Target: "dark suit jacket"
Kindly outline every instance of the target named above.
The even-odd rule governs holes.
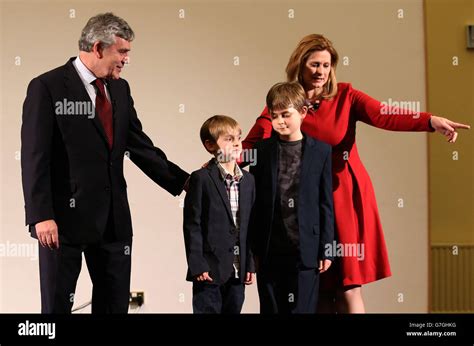
[[[234,248],[236,242],[235,229],[231,208],[224,181],[215,162],[211,160],[208,166],[192,173],[189,188],[185,198],[183,227],[187,260],[188,264],[187,280],[192,281],[193,277],[204,272],[208,272],[214,283],[223,283],[227,281],[233,272]],[[240,181],[239,198],[240,228],[240,279],[244,280],[246,272],[255,272],[253,257],[247,240],[248,225],[255,196],[254,178],[250,173],[243,171],[243,176]]]
[[[109,80],[107,85],[113,108],[114,141],[112,151],[108,148],[104,130],[98,115],[94,117],[80,109],[68,108],[74,114],[65,114],[65,110],[58,112],[58,105],[65,102],[92,102],[72,62],[76,58],[71,58],[65,65],[34,78],[29,85],[23,107],[23,121],[21,131],[21,155],[22,177],[26,214],[26,224],[32,226],[41,221],[53,219],[57,222],[60,239],[75,244],[79,244],[99,240],[105,229],[111,207],[115,232],[118,241],[132,237],[132,227],[127,194],[127,187],[123,172],[123,164],[125,152],[142,171],[159,185],[175,196],[180,194],[189,175],[167,159],[165,154],[155,146],[143,131],[135,110],[128,83],[123,79]]]
[[[308,268],[317,268],[319,259],[332,259],[332,256],[326,256],[324,252],[325,244],[332,244],[334,237],[334,228],[331,159],[331,146],[304,134],[303,158],[301,162],[300,181],[297,210],[298,214],[300,259],[303,265]],[[274,208],[277,189],[278,160],[279,154],[278,137],[274,136],[255,145],[257,165],[250,167],[250,172],[255,176],[256,190],[256,198],[251,227],[252,248],[256,257],[264,264],[268,257],[270,239],[274,214]]]

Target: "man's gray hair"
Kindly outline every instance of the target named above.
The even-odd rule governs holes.
[[[79,41],[79,47],[80,51],[91,52],[93,46],[96,41],[100,41],[103,48],[105,48],[115,43],[115,35],[128,41],[132,41],[135,35],[133,31],[126,21],[110,12],[102,14],[99,14],[89,19],[89,20],[83,29]]]

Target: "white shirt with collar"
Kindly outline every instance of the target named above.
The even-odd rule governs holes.
[[[96,95],[96,87],[92,84],[90,84],[98,78],[86,67],[78,56],[73,62],[75,68],[78,73],[80,78],[84,85],[89,96],[95,107]],[[106,83],[105,88],[107,98],[110,102],[110,97]]]

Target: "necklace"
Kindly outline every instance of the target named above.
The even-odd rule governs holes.
[[[311,110],[317,111],[319,109],[321,102],[321,100],[317,98],[318,99],[313,100],[309,100],[309,99],[306,100],[306,104],[308,108],[309,109],[313,109]]]

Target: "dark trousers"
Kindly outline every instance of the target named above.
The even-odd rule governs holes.
[[[52,250],[39,245],[40,286],[41,292],[41,313],[70,313],[73,305],[76,286],[81,269],[83,252],[93,286],[92,297],[92,313],[128,313],[131,266],[131,254],[132,240],[124,241],[116,241],[113,232],[113,227],[109,221],[101,242],[93,244],[75,245],[60,242],[59,249]]]
[[[271,262],[263,265],[261,269],[257,273],[257,283],[260,302],[260,313],[265,314],[287,314],[316,313],[319,288],[319,271],[315,268],[305,268],[298,264],[295,258],[289,257],[280,257],[278,258],[273,258]]]
[[[239,314],[242,308],[245,296],[245,286],[237,279],[231,277],[228,281],[222,284],[215,284],[208,282],[193,282],[193,313],[197,314],[201,313],[232,314]]]

